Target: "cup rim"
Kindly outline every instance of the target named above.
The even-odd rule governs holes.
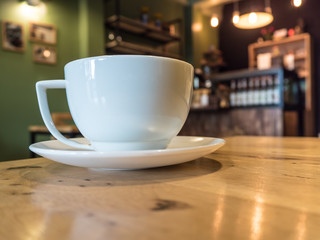
[[[150,55],[143,55],[127,54],[123,54],[121,55],[103,55],[90,57],[80,58],[69,62],[65,65],[65,69],[68,65],[70,65],[74,63],[84,61],[101,59],[102,60],[108,58],[153,58],[167,60],[175,62],[179,62],[191,66],[193,69],[193,65],[183,60],[173,58],[169,57],[160,56]]]

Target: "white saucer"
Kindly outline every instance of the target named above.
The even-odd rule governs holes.
[[[30,145],[30,150],[39,155],[58,162],[74,166],[98,169],[140,169],[167,166],[187,162],[209,154],[215,151],[219,148],[224,145],[225,141],[223,139],[204,137],[189,137],[179,136],[174,138],[166,149],[158,150],[119,151],[103,152],[83,150],[73,148],[65,145],[57,140],[46,141],[37,143]],[[75,141],[82,143],[89,143],[85,138],[76,138]]]

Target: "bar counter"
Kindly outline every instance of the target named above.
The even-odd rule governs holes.
[[[0,239],[88,239],[92,240],[101,239],[234,239],[240,240],[257,239],[320,239],[320,138],[246,137],[226,137],[226,145],[210,155],[187,163],[173,166],[143,170],[94,172],[84,168],[72,167],[41,158],[4,162],[0,162]]]

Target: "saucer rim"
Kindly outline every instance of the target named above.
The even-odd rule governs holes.
[[[38,147],[39,144],[50,143],[58,142],[60,144],[64,144],[58,140],[52,140],[42,141],[34,143],[29,146],[29,150],[30,150],[38,155],[42,151],[56,153],[54,154],[69,155],[91,155],[89,156],[96,155],[101,156],[106,155],[109,157],[115,157],[120,155],[124,157],[127,156],[155,155],[185,151],[193,151],[198,149],[202,151],[207,148],[209,149],[215,146],[219,146],[219,145],[223,146],[226,142],[224,139],[220,138],[209,137],[195,136],[176,136],[171,140],[177,139],[181,139],[181,140],[189,138],[190,139],[195,138],[201,138],[205,140],[210,141],[210,143],[198,146],[185,147],[177,148],[155,149],[149,150],[135,150],[113,151],[98,151],[79,149],[66,145],[72,149],[56,149],[44,148]],[[79,138],[69,138],[72,140],[86,139],[83,137]],[[34,151],[36,148],[37,152]]]
[[[156,150],[114,151],[106,152],[90,151],[81,149],[71,150],[76,148],[68,146],[70,148],[61,150],[57,149],[51,149],[46,145],[39,146],[39,144],[46,142],[50,145],[53,142],[64,145],[66,145],[57,140],[52,140],[40,142],[30,145],[29,149],[34,152],[43,157],[54,161],[60,163],[77,167],[82,167],[94,170],[133,170],[153,168],[175,165],[188,162],[200,158],[204,157],[214,152],[223,146],[227,142],[223,139],[208,137],[184,136],[178,136],[174,138],[176,142],[171,145],[169,143],[169,148]],[[195,146],[189,145],[191,140],[200,138],[202,142]],[[183,141],[185,141],[185,146],[182,145]]]

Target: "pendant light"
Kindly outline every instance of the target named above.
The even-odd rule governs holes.
[[[293,6],[298,8],[299,7],[302,5],[302,0],[292,0],[292,4]]]
[[[213,15],[210,20],[210,23],[211,27],[215,28],[218,27],[219,23],[219,19],[217,15]]]
[[[233,16],[232,20],[233,24],[238,24],[240,19],[239,6],[239,4],[237,0],[234,0],[234,5]]]
[[[26,0],[27,4],[31,6],[38,6],[40,4],[40,0]]]
[[[273,21],[273,17],[272,12],[270,5],[270,0],[264,0],[264,10],[262,9],[257,10],[253,4],[251,7],[251,12],[243,14],[239,16],[239,21],[237,22],[232,21],[236,27],[242,29],[254,29],[263,27],[269,24]],[[239,3],[235,2],[234,1],[234,5]],[[234,17],[235,15],[235,10],[234,12]]]

